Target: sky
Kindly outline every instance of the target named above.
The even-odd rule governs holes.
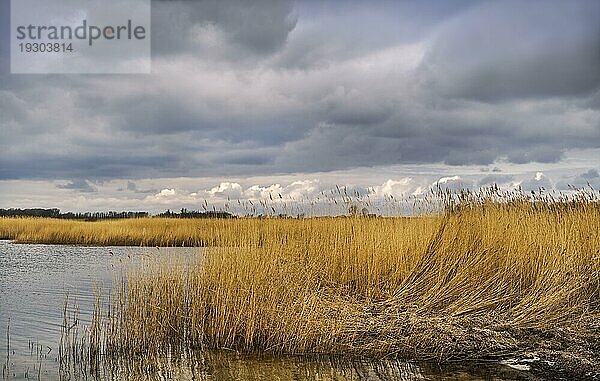
[[[152,1],[152,73],[124,75],[10,75],[10,1],[0,0],[0,208],[57,207],[64,211],[131,210],[199,209],[204,202],[220,205],[228,199],[256,200],[276,193],[292,200],[309,199],[340,185],[377,197],[418,195],[439,183],[455,189],[497,185],[507,188],[568,190],[572,187],[600,186],[600,1],[326,1]]]

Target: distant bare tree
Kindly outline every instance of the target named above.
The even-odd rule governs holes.
[[[360,210],[358,205],[352,204],[348,207],[348,216],[353,217],[358,217],[360,214]]]

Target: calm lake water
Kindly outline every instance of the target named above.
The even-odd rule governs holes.
[[[440,366],[429,363],[415,363],[391,360],[373,361],[331,358],[282,357],[278,358],[247,356],[226,352],[198,353],[176,358],[164,358],[150,366],[146,364],[132,363],[115,364],[92,377],[77,373],[66,374],[59,371],[58,353],[63,317],[62,310],[67,292],[71,298],[76,296],[81,311],[80,320],[85,326],[89,323],[95,292],[99,290],[107,290],[123,266],[135,266],[151,257],[193,256],[202,255],[201,249],[185,248],[96,247],[16,244],[6,241],[0,241],[0,361],[3,379],[40,379],[44,380],[77,379],[128,380],[134,379],[229,380],[459,380],[531,380],[531,375],[494,363],[465,364]]]

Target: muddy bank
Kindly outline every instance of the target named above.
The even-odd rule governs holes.
[[[363,332],[345,350],[363,353],[370,352],[377,356],[387,357],[392,355],[403,358],[448,363],[467,361],[495,361],[505,366],[531,374],[532,379],[600,380],[600,339],[599,318],[592,316],[577,320],[558,322],[553,329],[544,329],[528,327],[520,327],[507,319],[496,315],[464,316],[426,316],[418,311],[395,311],[391,309],[383,310],[374,307],[364,309],[363,324]],[[357,341],[363,345],[356,346]],[[353,329],[359,328],[355,324]]]

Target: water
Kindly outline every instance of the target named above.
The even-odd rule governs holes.
[[[203,255],[200,248],[183,248],[97,247],[46,245],[23,245],[0,241],[0,360],[3,379],[36,379],[49,380],[90,378],[80,373],[65,374],[59,371],[58,354],[65,298],[68,292],[70,300],[76,298],[80,309],[80,320],[85,324],[89,322],[96,292],[106,292],[122,267],[136,265],[146,258]],[[431,363],[417,363],[392,360],[373,361],[333,358],[283,357],[279,358],[243,355],[232,352],[192,353],[181,357],[165,357],[148,363],[122,362],[100,371],[91,378],[106,380],[153,379],[212,380],[412,380],[529,380],[531,375],[494,363],[460,364],[439,366]]]

